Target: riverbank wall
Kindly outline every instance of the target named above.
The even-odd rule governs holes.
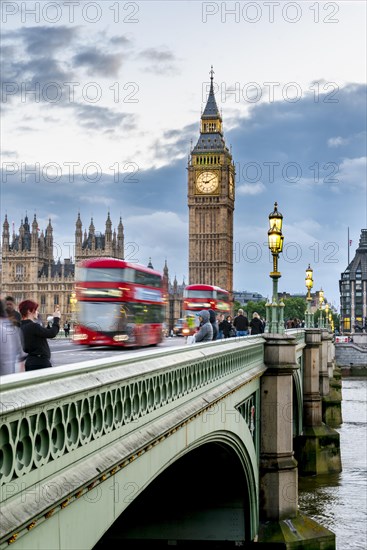
[[[346,343],[335,343],[335,360],[336,364],[341,370],[343,376],[367,376],[367,334],[354,334],[352,337],[354,341]]]

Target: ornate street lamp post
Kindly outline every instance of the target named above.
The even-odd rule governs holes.
[[[324,300],[324,292],[321,287],[319,294],[319,320],[318,327],[320,328],[324,328],[323,314],[323,310],[322,308]]]
[[[278,302],[278,280],[281,276],[281,274],[278,270],[278,256],[282,251],[284,238],[282,234],[283,215],[277,210],[277,204],[275,201],[274,210],[269,216],[268,245],[273,257],[273,271],[269,274],[273,281],[273,287],[272,302],[267,304],[267,331],[273,333],[284,334],[284,304],[282,301]]]
[[[324,309],[325,311],[325,328],[329,329],[329,305],[327,302]]]
[[[305,328],[312,328],[314,327],[314,323],[313,314],[311,311],[311,305],[312,299],[311,294],[311,290],[313,286],[313,271],[309,264],[308,268],[306,269],[306,273],[305,284],[308,292],[307,293],[307,298],[306,296],[307,304],[307,309],[305,313]]]

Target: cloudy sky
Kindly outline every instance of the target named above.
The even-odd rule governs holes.
[[[305,293],[304,276],[308,262],[314,268],[315,291],[322,286],[329,301],[339,305],[338,280],[348,261],[347,238],[349,226],[351,259],[358,244],[361,228],[367,227],[366,152],[366,2],[182,2],[130,2],[48,1],[44,2],[1,2],[2,40],[1,221],[6,214],[17,232],[26,211],[31,219],[36,212],[41,230],[45,228],[50,217],[54,228],[55,252],[63,258],[73,256],[75,223],[78,211],[87,230],[92,216],[96,230],[103,231],[108,210],[115,228],[121,215],[125,229],[126,258],[146,265],[151,256],[154,267],[161,270],[167,258],[171,278],[187,279],[188,261],[187,155],[199,136],[199,120],[207,96],[210,66],[214,65],[217,102],[223,114],[226,144],[231,145],[237,171],[234,238],[234,288],[269,294],[271,263],[266,245],[268,217],[276,200],[284,217],[284,253],[280,259],[280,290]]]

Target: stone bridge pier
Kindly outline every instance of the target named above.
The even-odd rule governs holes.
[[[330,399],[330,384],[328,366],[329,348],[332,344],[329,332],[318,329],[306,329],[305,334],[306,347],[304,355],[303,400],[304,413],[303,418],[303,433],[295,438],[295,451],[299,469],[301,475],[327,474],[342,471],[339,434],[323,422],[323,403],[325,412],[324,417],[331,416],[330,412],[333,406],[336,410],[340,406],[340,402],[333,403]]]
[[[298,469],[293,450],[293,421],[294,377],[300,367],[296,355],[296,339],[291,335],[266,334],[264,358],[267,369],[261,379],[261,436],[260,459],[260,516],[259,543],[266,543],[266,548],[270,544],[283,543],[283,549],[307,548],[329,550],[335,549],[335,537],[333,533],[298,511]],[[304,350],[305,365],[304,386],[305,390],[304,417],[306,433],[309,433],[308,425],[321,426],[321,402],[319,388],[319,375],[320,335],[319,331],[313,331],[306,339],[306,346]],[[316,446],[319,442],[318,437],[312,432],[311,444],[315,457],[318,453]],[[305,447],[310,440],[309,436],[301,440]]]

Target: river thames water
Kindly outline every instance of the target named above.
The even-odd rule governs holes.
[[[342,378],[342,409],[343,425],[336,430],[340,433],[341,454],[343,471],[339,474],[303,478],[299,479],[299,500],[300,510],[331,530],[336,534],[336,550],[367,550],[367,378],[360,379],[354,378]]]

